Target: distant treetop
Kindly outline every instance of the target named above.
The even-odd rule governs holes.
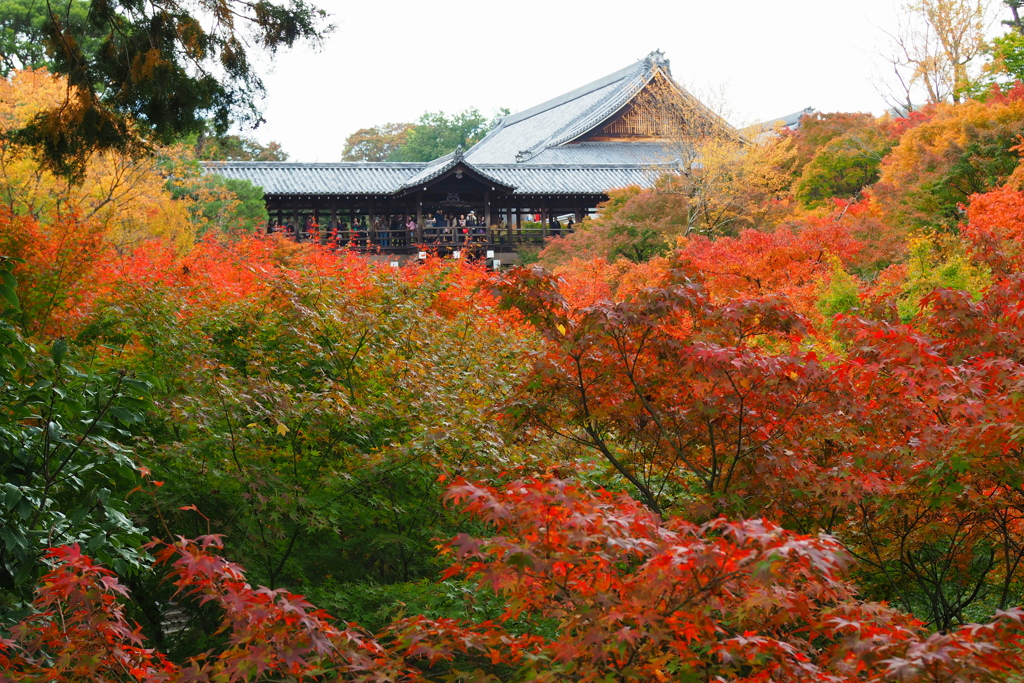
[[[349,136],[342,154],[342,161],[366,161],[371,162],[384,161],[407,141],[409,133],[416,125],[411,123],[387,123],[382,125],[361,129]]]
[[[289,155],[278,142],[272,141],[264,145],[251,137],[236,135],[226,135],[204,134],[197,137],[194,147],[197,159],[204,161],[288,161]]]
[[[360,130],[348,137],[342,156],[342,161],[373,161],[428,162],[450,153],[459,147],[467,149],[480,140],[496,125],[500,118],[509,114],[509,109],[503,108],[490,120],[484,117],[476,107],[472,107],[450,116],[444,112],[425,112],[416,123],[390,123]]]

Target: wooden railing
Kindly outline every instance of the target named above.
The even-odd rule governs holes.
[[[569,234],[568,230],[551,231],[538,227],[521,228],[492,226],[488,227],[466,227],[467,232],[461,232],[462,228],[425,228],[413,233],[405,229],[387,230],[339,230],[300,237],[300,241],[318,241],[325,244],[335,244],[339,247],[363,251],[378,251],[382,253],[410,253],[426,248],[456,249],[462,247],[514,247],[518,245],[541,245],[546,237]]]

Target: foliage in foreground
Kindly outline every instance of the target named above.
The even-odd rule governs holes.
[[[634,501],[602,492],[590,493],[551,479],[512,481],[501,490],[457,480],[447,495],[487,524],[494,537],[459,536],[446,547],[458,559],[447,574],[462,574],[504,597],[508,606],[499,620],[479,623],[417,617],[397,621],[375,638],[353,625],[337,626],[301,598],[286,591],[250,587],[241,568],[219,557],[217,537],[153,545],[158,564],[167,565],[177,601],[207,603],[217,608],[223,646],[176,662],[150,647],[126,617],[124,603],[129,596],[111,572],[93,563],[75,545],[50,552],[55,566],[40,583],[33,614],[11,629],[11,637],[0,642],[0,681],[154,681],[317,679],[327,675],[347,680],[376,681],[506,680],[575,681],[621,680],[870,681],[921,679],[936,681],[994,680],[1024,665],[1017,653],[1024,614],[1019,609],[1000,613],[994,623],[928,636],[914,620],[881,606],[858,601],[840,575],[845,560],[833,540],[798,535],[762,521],[731,523],[721,519],[699,526],[676,520],[665,525]],[[514,627],[543,623],[548,636]]]

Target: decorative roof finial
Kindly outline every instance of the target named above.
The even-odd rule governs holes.
[[[454,152],[453,157],[453,163],[463,162],[464,160],[463,150],[461,145],[459,145]]]
[[[651,66],[656,66],[664,68],[666,70],[670,70],[670,64],[669,60],[665,58],[664,54],[660,49],[656,49],[648,55],[645,61]]]

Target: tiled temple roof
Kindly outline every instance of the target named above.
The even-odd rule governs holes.
[[[248,180],[264,188],[265,195],[396,195],[441,178],[459,166],[518,195],[585,194],[598,195],[628,185],[650,186],[661,172],[678,164],[681,150],[671,143],[653,141],[576,141],[615,117],[654,78],[662,74],[699,115],[714,119],[715,125],[728,126],[671,79],[668,61],[659,50],[630,66],[527,110],[503,118],[487,136],[463,154],[461,150],[427,163],[357,162],[324,163],[230,162],[206,164],[207,171],[227,177]]]
[[[296,195],[323,194],[327,195],[356,194],[391,194],[423,169],[427,164],[418,163],[362,162],[316,163],[268,162],[214,162],[205,164],[206,170],[227,178],[247,180],[263,188],[266,195]]]
[[[429,181],[434,174],[422,175],[428,164],[401,164],[399,169],[382,162],[352,162],[307,164],[275,162],[223,162],[208,165],[207,170],[227,178],[248,180],[262,187],[266,195],[389,195]],[[658,167],[641,164],[548,164],[544,165],[514,164],[473,166],[466,164],[469,168],[501,185],[513,188],[515,195],[577,194],[602,194],[611,189],[632,185],[651,186],[661,171]]]

